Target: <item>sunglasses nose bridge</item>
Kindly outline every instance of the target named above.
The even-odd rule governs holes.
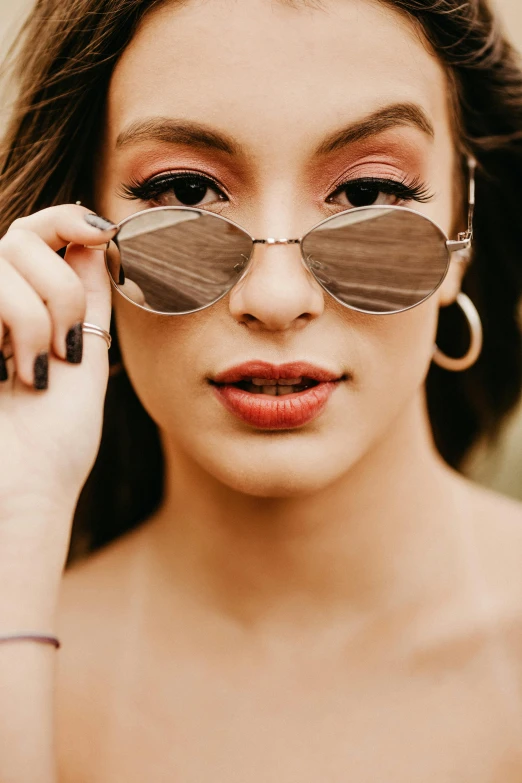
[[[251,259],[259,254],[259,249],[256,253],[256,246],[265,246],[265,249],[268,251],[272,248],[291,245],[300,246],[298,251],[301,262],[306,268],[308,266],[305,260],[301,246],[302,242],[302,238],[279,238],[267,237],[269,238],[257,239],[252,239]],[[268,252],[268,253],[268,258],[272,257],[272,253]]]
[[[254,254],[255,246],[260,245],[274,246],[279,245],[299,245],[301,263],[307,272],[317,279],[317,273],[321,271],[323,266],[320,262],[311,257],[305,256],[302,244],[303,238],[268,238],[264,239],[252,239],[252,251],[251,256]],[[319,281],[321,285],[331,281],[323,277],[323,279]]]
[[[272,238],[267,238],[265,239],[253,239],[254,244],[278,245],[293,244],[301,244],[301,239]]]

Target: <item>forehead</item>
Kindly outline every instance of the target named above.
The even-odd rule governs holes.
[[[123,127],[146,116],[170,116],[213,125],[232,134],[242,145],[316,143],[327,130],[394,102],[413,102],[423,107],[436,128],[448,130],[447,81],[443,69],[410,20],[385,3],[374,0],[323,0],[320,6],[299,3],[295,5],[269,0],[190,0],[182,4],[167,2],[146,17],[115,68],[108,95],[109,132],[113,142]]]

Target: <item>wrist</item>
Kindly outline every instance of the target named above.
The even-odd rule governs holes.
[[[60,586],[68,550],[73,512],[70,508],[49,509],[7,517],[3,513],[0,517],[0,634],[30,631],[53,634]]]
[[[41,481],[45,486],[40,487],[36,485],[32,487],[9,484],[9,490],[1,493],[0,512],[0,536],[4,523],[20,520],[34,525],[41,524],[50,524],[55,519],[63,519],[68,518],[72,519],[81,489],[65,492],[63,487],[57,486],[52,486],[47,482]]]

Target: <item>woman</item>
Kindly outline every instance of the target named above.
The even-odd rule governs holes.
[[[1,199],[0,306],[6,380],[1,384],[0,621],[1,644],[0,779],[13,782],[255,781],[519,781],[522,775],[521,506],[468,482],[458,470],[474,442],[495,432],[520,395],[521,359],[517,309],[521,288],[522,74],[484,1],[330,0],[324,2],[47,0],[38,3],[26,27],[18,59],[19,97],[5,142]],[[161,285],[156,286],[163,236],[151,216],[178,220],[183,241],[169,241]],[[209,242],[223,231],[223,242],[243,242],[225,281]],[[104,335],[111,323],[122,357],[110,353],[111,379]],[[197,281],[184,299],[171,296],[183,275]],[[75,558],[62,579],[74,514]],[[108,393],[100,457],[78,503],[79,495],[98,453],[107,385]],[[206,226],[198,253],[190,243],[199,226]]]

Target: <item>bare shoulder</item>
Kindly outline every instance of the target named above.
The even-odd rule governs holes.
[[[143,530],[137,529],[74,565],[66,571],[62,580],[57,619],[57,631],[63,647],[59,650],[55,694],[58,762],[61,782],[92,779],[89,772],[93,765],[92,746],[93,737],[103,747],[102,738],[107,731],[107,722],[117,710],[117,701],[114,695],[114,685],[122,671],[133,640],[126,637],[126,629],[132,626],[132,618],[127,617],[136,603],[131,599],[134,593],[138,599],[142,589],[140,582],[140,555]]]
[[[513,587],[522,588],[522,503],[499,493],[470,482],[468,486],[471,512],[471,523],[475,539],[485,564],[496,582],[503,584],[508,588]],[[522,599],[522,590],[519,595]]]
[[[90,638],[98,643],[117,626],[123,604],[131,592],[136,589],[140,578],[140,566],[146,546],[146,526],[142,526],[123,535],[103,548],[72,564],[64,573],[61,584],[58,609],[58,627],[64,641],[64,650],[81,642],[82,648]]]
[[[520,673],[520,680],[522,688],[522,503],[493,491],[470,482],[468,486],[471,510],[469,544],[470,556],[475,558],[477,569],[477,579],[482,579],[486,589],[491,612],[495,622],[505,641],[514,654]]]
[[[93,621],[100,632],[106,619],[114,621],[119,604],[139,577],[140,563],[143,558],[147,536],[147,526],[145,525],[125,534],[100,550],[78,561],[66,570],[62,580],[58,613],[61,631],[69,635],[81,628],[86,629]]]

